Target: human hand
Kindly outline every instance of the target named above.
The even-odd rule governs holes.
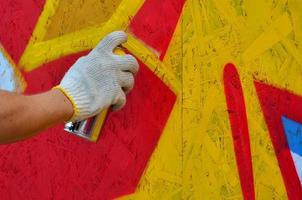
[[[127,35],[122,31],[116,31],[108,35],[86,56],[80,58],[76,62],[68,71],[63,78],[59,86],[54,88],[59,89],[66,95],[73,105],[74,113],[70,121],[80,121],[95,115],[112,105],[114,110],[119,110],[126,104],[126,94],[133,88],[134,82],[134,76],[138,69],[138,63],[134,57],[130,55],[120,55],[114,54],[114,51],[118,46],[127,41]]]

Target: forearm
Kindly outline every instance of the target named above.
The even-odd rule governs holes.
[[[0,105],[2,105],[0,111],[0,143],[7,143],[16,141],[30,137],[34,135],[40,131],[50,127],[58,123],[66,121],[70,118],[73,113],[73,109],[71,104],[62,92],[58,90],[52,90],[48,92],[30,96],[21,95],[2,91],[0,91]]]
[[[16,141],[30,137],[42,130],[50,127],[58,123],[70,120],[77,121],[86,119],[111,106],[115,110],[121,109],[126,104],[126,94],[133,88],[134,82],[134,75],[138,70],[138,62],[132,55],[118,55],[112,52],[123,43],[127,41],[127,36],[125,32],[121,31],[116,31],[108,35],[87,55],[77,60],[66,73],[59,85],[55,89],[45,93],[29,96],[0,91],[0,143],[7,143]]]

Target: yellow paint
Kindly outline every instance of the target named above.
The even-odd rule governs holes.
[[[176,104],[156,150],[141,181],[136,193],[120,199],[243,199],[237,170],[229,121],[227,113],[222,80],[223,68],[227,62],[232,62],[237,65],[242,81],[246,103],[252,150],[256,199],[288,199],[279,168],[253,83],[255,77],[282,88],[288,89],[302,96],[302,39],[301,35],[302,27],[301,2],[296,0],[289,1],[289,8],[286,1],[240,0],[188,0],[169,49],[164,61],[165,66],[172,71],[181,83],[181,91]],[[168,176],[163,176],[160,172],[165,172]],[[171,180],[170,175],[176,178]]]
[[[127,0],[123,0],[111,18],[104,24],[99,25],[97,24],[93,27],[86,28],[85,23],[83,28],[70,34],[68,29],[66,34],[53,39],[44,41],[45,36],[52,16],[55,15],[55,8],[58,8],[59,2],[56,0],[48,0],[35,28],[32,38],[20,60],[19,66],[26,71],[31,71],[45,62],[49,62],[63,56],[94,48],[93,47],[101,40],[99,39],[103,37],[108,33],[114,30],[119,30],[126,29],[129,23],[129,16],[134,16],[142,4],[142,1],[136,0],[136,2]],[[180,85],[178,81],[174,76],[174,74],[169,72],[162,62],[158,58],[157,52],[148,47],[134,37],[133,37],[130,32],[128,41],[124,46],[132,53],[151,68],[159,77],[164,77],[164,81],[177,93],[180,89]],[[124,9],[130,5],[132,9]],[[60,32],[59,26],[57,32]]]
[[[112,15],[121,2],[121,0],[102,0],[104,1],[96,0],[85,1],[81,0],[63,0],[65,1],[60,1],[57,7],[55,14],[49,20],[50,23],[48,27],[48,30],[45,36],[44,40],[47,40],[80,30],[86,28],[94,26],[98,26],[106,22]]]
[[[63,56],[82,51],[91,49],[96,46],[99,41],[107,34],[115,30],[125,30],[129,23],[129,18],[133,17],[142,4],[143,0],[123,0],[108,21],[102,24],[83,29],[48,40],[44,40],[49,24],[48,22],[54,14],[59,4],[59,0],[47,0],[42,13],[38,21],[32,37],[23,54],[18,65],[26,71],[31,71],[42,64],[56,59]]]
[[[92,142],[96,142],[98,139],[101,132],[102,126],[103,128],[104,121],[106,118],[108,111],[108,109],[104,110],[95,117],[97,117],[96,120],[95,124],[93,126],[91,131],[92,131],[90,139]]]
[[[262,53],[269,49],[275,44],[280,41],[283,37],[285,37],[292,31],[292,27],[287,13],[285,13],[279,18],[253,42],[251,46],[242,54],[244,61],[247,61],[252,60],[259,57]]]
[[[157,147],[151,158],[138,187],[135,193],[120,199],[242,199],[242,195],[233,146],[232,136],[227,112],[222,79],[224,65],[229,62],[233,62],[237,66],[242,82],[246,104],[252,151],[256,199],[287,199],[286,193],[280,171],[253,83],[254,77],[279,87],[288,89],[302,96],[302,16],[301,12],[302,4],[300,0],[277,0],[273,1],[255,0],[187,0],[186,4],[163,63],[159,60],[156,52],[130,34],[128,43],[124,45],[129,51],[139,58],[177,94],[177,100]],[[83,24],[83,29],[73,27],[66,30],[67,34],[45,41],[45,37],[48,33],[47,22],[55,13],[60,1],[48,0],[36,28],[33,36],[19,64],[29,71],[34,69],[41,64],[66,55],[93,48],[101,38],[111,31],[118,29],[126,30],[129,23],[128,16],[134,16],[143,1],[139,0],[123,0],[108,22],[104,24]],[[53,26],[50,38],[60,34],[61,26]]]
[[[159,60],[158,55],[156,55],[156,52],[152,51],[153,50],[149,48],[131,34],[129,34],[128,37],[128,41],[123,46],[144,63],[160,78],[178,95],[181,89],[180,82],[177,78],[175,74],[171,72],[171,71],[164,63]]]

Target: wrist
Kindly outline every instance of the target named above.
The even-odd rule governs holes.
[[[52,91],[50,92],[56,97],[58,105],[59,106],[57,106],[60,111],[62,118],[63,121],[68,121],[74,116],[75,112],[74,106],[72,100],[70,100],[66,94],[65,94],[63,90],[62,90],[58,87],[54,87]]]

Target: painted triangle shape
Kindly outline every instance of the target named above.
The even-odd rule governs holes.
[[[289,91],[275,87],[259,81],[255,81],[254,83],[263,113],[267,126],[273,145],[280,169],[284,182],[287,191],[288,199],[293,200],[297,199],[302,199],[302,189],[301,184],[296,168],[294,160],[298,160],[294,154],[293,158],[292,153],[299,155],[298,153],[294,153],[301,151],[296,148],[295,144],[292,140],[297,139],[289,134],[290,128],[288,127],[294,127],[295,124],[292,121],[294,121],[297,123],[302,124],[302,97],[295,94]],[[285,121],[286,125],[284,127],[283,125]],[[289,121],[285,119],[292,119]],[[288,134],[289,136],[289,142],[288,142]]]

